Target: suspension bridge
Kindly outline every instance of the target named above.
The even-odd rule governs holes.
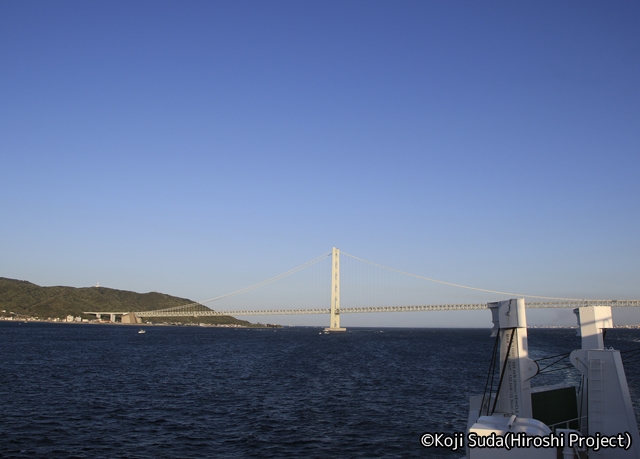
[[[540,296],[486,289],[456,284],[405,272],[362,259],[333,248],[331,251],[288,271],[242,289],[206,300],[187,304],[172,308],[135,312],[135,316],[142,318],[183,317],[284,315],[325,314],[330,316],[328,331],[345,331],[340,322],[341,314],[372,313],[389,313],[431,311],[478,310],[487,308],[487,302],[495,301],[496,297],[522,297],[527,299],[526,308],[576,308],[589,306],[640,307],[640,300],[593,300]],[[423,298],[436,296],[433,286],[468,291],[467,299],[486,299],[486,301],[464,301],[456,303],[427,304]],[[348,270],[348,275],[341,277],[341,257],[358,264],[359,268]],[[326,276],[326,266],[314,275],[304,277],[304,273],[311,271],[330,259],[330,288]],[[84,312],[98,317],[110,315],[114,322],[117,315],[129,314],[129,312]],[[388,286],[380,272],[390,274],[403,281],[396,280]],[[216,303],[224,307],[220,309],[208,308],[207,303]],[[275,290],[269,288],[288,280],[288,284]],[[378,273],[365,272],[363,266]]]

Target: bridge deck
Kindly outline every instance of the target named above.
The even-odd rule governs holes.
[[[135,312],[140,317],[224,316],[287,315],[330,314],[330,308],[292,309],[214,311],[203,306],[197,310],[191,309],[179,310],[164,310]],[[415,312],[424,311],[478,310],[487,309],[486,303],[470,303],[464,304],[417,305],[403,306],[344,307],[340,309],[340,314],[367,313]],[[640,307],[640,300],[585,300],[583,301],[541,302],[531,302],[526,304],[527,309],[538,308],[575,308],[589,306]]]

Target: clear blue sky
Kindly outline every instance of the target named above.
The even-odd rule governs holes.
[[[24,2],[0,0],[0,156],[2,160],[0,276],[28,280],[40,285],[104,286],[141,292],[159,291],[199,301],[255,283],[298,265],[335,247],[363,258],[424,276],[491,289],[580,298],[640,298],[640,3],[629,1],[610,2],[264,1],[94,1]],[[345,325],[478,325],[476,316],[453,313],[428,316],[344,316]],[[328,318],[307,316],[294,323],[324,323]],[[624,317],[640,321],[640,310]]]

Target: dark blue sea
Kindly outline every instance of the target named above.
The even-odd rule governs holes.
[[[195,327],[146,327],[146,334],[139,334],[134,326],[0,322],[0,458],[353,458],[460,458],[465,452],[422,448],[419,439],[423,433],[465,431],[469,396],[482,393],[494,345],[487,329],[351,329],[345,334],[323,335],[318,328],[234,329]],[[581,346],[574,329],[530,329],[528,338],[532,359],[564,353]],[[615,329],[608,332],[606,345],[625,350],[640,348],[640,331]],[[640,366],[635,356],[625,362],[632,398],[637,409],[640,392]],[[574,370],[561,370],[533,379],[533,385],[553,384],[567,379],[578,381]]]

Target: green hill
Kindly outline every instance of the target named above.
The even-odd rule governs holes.
[[[82,314],[83,311],[126,312],[147,311],[175,307],[193,303],[191,300],[154,292],[144,294],[128,291],[99,287],[78,288],[61,286],[44,287],[25,281],[11,279],[0,277],[0,315],[8,317],[12,313],[34,317],[45,318],[65,318],[69,315],[91,318]],[[195,317],[183,317],[157,320],[161,321],[182,322],[186,323],[197,322],[215,324],[240,324],[250,326],[250,322],[236,319],[230,316]]]

